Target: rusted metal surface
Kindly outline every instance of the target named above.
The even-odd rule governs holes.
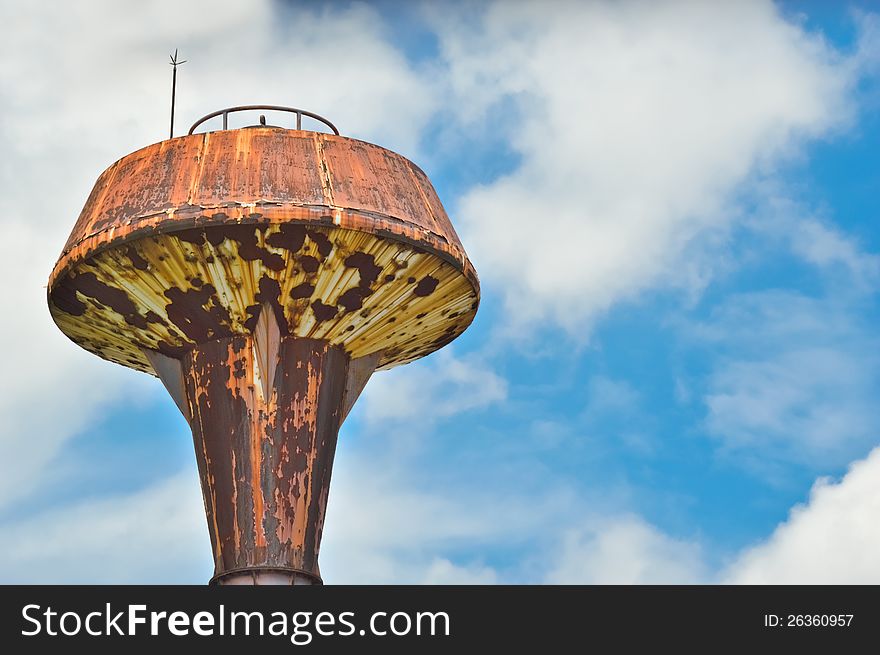
[[[186,387],[183,368],[180,360],[163,354],[159,352],[144,348],[143,353],[151,365],[155,373],[159,378],[187,421],[191,421],[192,418],[186,396]]]
[[[357,358],[381,351],[380,367],[386,368],[421,357],[450,341],[467,327],[477,306],[471,283],[453,266],[432,254],[364,232],[334,228],[308,228],[295,224],[266,226],[247,224],[182,231],[139,240],[95,255],[56,284],[51,294],[51,310],[57,324],[73,341],[107,359],[143,371],[153,370],[142,349],[148,348],[176,358],[204,340],[253,333],[260,307],[268,303],[277,319],[282,334],[329,340]]]
[[[239,336],[205,342],[189,352],[182,360],[193,434],[216,566],[215,577],[256,568],[294,571],[319,581],[318,555],[349,364],[349,356],[341,349],[321,340],[286,337],[279,340],[277,352],[278,363],[266,397],[255,377],[259,375],[254,338]]]
[[[356,358],[382,350],[381,369],[422,357],[458,336],[474,318],[479,298],[477,278],[440,203],[423,173],[402,157],[376,146],[332,135],[272,129],[252,128],[169,140],[123,158],[102,175],[90,197],[50,281],[50,308],[58,326],[78,344],[105,358],[146,372],[153,369],[141,349],[150,348],[176,357],[202,340],[252,332],[256,308],[266,301],[274,306],[284,333],[329,340]]]
[[[108,360],[159,376],[192,428],[216,565],[215,582],[228,584],[320,582],[318,555],[338,429],[374,370],[406,363],[436,350],[458,336],[472,321],[480,299],[478,279],[429,180],[413,163],[381,147],[334,135],[260,127],[174,138],[127,155],[100,176],[50,278],[48,294],[53,320],[74,342]]]
[[[382,357],[382,351],[378,351],[371,354],[367,355],[351,360],[349,367],[341,412],[343,422],[351,410],[355,402],[362,392],[373,373],[376,369]]]
[[[93,250],[123,241],[139,228],[152,228],[152,234],[197,225],[216,225],[248,219],[253,222],[270,223],[304,220],[397,236],[456,261],[476,285],[476,279],[459,240],[435,192],[420,169],[400,155],[368,143],[334,135],[272,128],[250,128],[190,135],[157,143],[132,153],[109,167],[99,178],[64,249],[51,280]],[[292,214],[275,210],[295,207],[316,208],[316,214]]]

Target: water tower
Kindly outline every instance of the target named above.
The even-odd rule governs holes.
[[[414,163],[382,147],[340,135],[333,125],[318,115],[288,107],[250,106],[217,111],[194,124],[187,135],[153,144],[119,159],[99,177],[52,272],[48,289],[49,308],[58,327],[74,342],[104,359],[158,376],[191,427],[215,563],[215,584],[320,584],[318,557],[338,430],[372,373],[421,358],[455,339],[473,320],[479,301],[478,278],[428,178]],[[287,111],[292,129],[264,124],[228,130],[228,115],[244,109]],[[222,124],[222,130],[195,132],[208,118]],[[302,130],[304,118],[330,132]]]

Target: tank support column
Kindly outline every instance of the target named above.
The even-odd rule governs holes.
[[[215,563],[214,584],[321,584],[318,556],[339,427],[376,365],[379,355],[351,360],[345,351],[322,340],[282,336],[270,312],[263,311],[253,335],[224,338],[200,344],[178,360],[150,351],[150,361],[191,425]]]

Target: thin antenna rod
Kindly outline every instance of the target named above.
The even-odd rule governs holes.
[[[172,86],[171,108],[170,129],[170,138],[173,138],[174,134],[174,119],[175,107],[176,85],[176,80],[177,66],[186,63],[186,60],[181,61],[177,61],[178,51],[176,48],[174,54],[170,56],[170,63],[173,67]]]

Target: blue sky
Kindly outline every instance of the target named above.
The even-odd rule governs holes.
[[[2,329],[7,344],[0,437],[0,581],[205,582],[213,569],[188,428],[158,382],[81,352],[56,331],[45,309],[44,281],[97,174],[119,156],[164,137],[168,100],[166,54],[178,46],[188,62],[179,76],[178,128],[221,106],[259,102],[302,106],[329,117],[345,134],[391,147],[417,162],[432,179],[481,277],[483,300],[474,325],[452,345],[418,363],[376,375],[341,431],[320,564],[329,583],[558,582],[880,582],[880,440],[878,335],[880,132],[880,8],[874,3],[504,3],[252,3],[157,5],[122,10],[113,3],[18,4],[0,2],[11,37],[0,46],[0,141],[7,156],[0,172],[10,202],[2,258],[4,294],[18,310]]]

